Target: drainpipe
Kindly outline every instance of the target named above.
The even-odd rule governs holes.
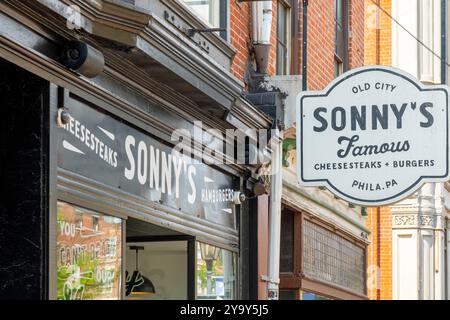
[[[278,300],[279,296],[279,273],[280,251],[281,214],[281,207],[282,189],[283,185],[282,180],[282,151],[283,131],[277,128],[271,132],[273,132],[277,134],[271,138],[272,161],[271,163],[272,169],[269,220],[269,246],[268,269],[268,275],[266,279],[262,279],[268,282],[267,291],[268,289],[267,298],[269,300]]]
[[[307,21],[308,23],[307,14],[308,0],[302,0],[302,54],[302,91],[307,91],[307,38],[307,34],[308,36],[307,29],[308,28]]]
[[[257,66],[257,72],[261,74],[267,74],[268,64],[269,60],[270,46],[271,48],[270,42],[272,22],[272,1],[256,1],[252,3],[252,24],[253,28],[252,32],[253,38],[253,44],[255,55],[256,62]]]
[[[441,0],[441,82],[442,84],[446,84],[446,79],[447,63],[446,65],[447,57],[447,16],[446,18],[447,10],[447,0]]]
[[[447,0],[441,0],[441,84],[446,84],[447,80],[446,78],[447,72],[447,10]],[[444,299],[448,300],[449,296],[448,293],[449,289],[448,282],[449,277],[448,272],[449,272],[449,268],[446,262],[448,261],[448,232],[446,228],[447,226],[447,220],[445,217],[444,240],[444,266],[446,266],[444,270]]]
[[[280,250],[281,209],[282,181],[282,147],[283,131],[278,129],[279,125],[284,119],[275,118],[274,121],[276,130],[272,130],[272,135],[270,145],[272,152],[271,164],[272,168],[269,219],[269,245],[268,268],[268,276],[263,276],[262,280],[268,282],[267,291],[267,299],[272,300],[278,300],[279,292],[279,272]],[[271,46],[270,43],[272,23],[272,0],[268,1],[256,1],[252,3],[253,43],[257,68],[257,72],[261,74],[267,74],[270,50]]]

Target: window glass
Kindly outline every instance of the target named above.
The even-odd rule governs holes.
[[[301,294],[301,300],[332,300],[328,298],[327,297],[323,296],[317,294],[304,291],[302,291]]]
[[[342,65],[343,70],[343,62],[346,62],[348,58],[348,46],[346,36],[347,29],[346,14],[345,15],[347,8],[346,3],[342,0],[335,0],[335,54],[339,59]],[[337,70],[335,67],[335,71]]]
[[[204,22],[208,24],[212,27],[220,27],[220,4],[221,0],[182,0],[185,4],[191,8]]]
[[[365,249],[357,245],[343,237],[323,227],[309,221],[305,220],[303,226],[303,271],[306,276],[310,278],[340,286],[359,294],[365,294],[366,271],[365,268]]]
[[[236,257],[234,253],[211,245],[197,242],[196,245],[196,273],[197,299],[216,299],[223,300],[236,299]]]
[[[281,235],[280,258],[280,272],[285,273],[293,272],[293,261],[294,239],[294,214],[287,211],[283,211],[281,221]]]
[[[343,73],[343,63],[337,59],[335,59],[334,62],[334,76],[335,78],[339,76]]]
[[[335,17],[336,23],[342,26],[344,21],[343,20],[344,18],[343,9],[344,11],[343,0],[335,0]]]
[[[288,11],[289,9],[285,7],[282,3],[278,2],[277,5],[277,43],[276,48],[277,52],[276,65],[276,73],[279,75],[286,75],[288,66],[288,36],[287,32],[288,28],[287,26],[288,20]]]
[[[299,300],[299,290],[280,290],[279,293],[279,300]]]
[[[93,212],[62,202],[58,202],[57,210],[57,297],[61,300],[109,300],[120,299],[121,295],[122,231],[122,223],[121,219]]]

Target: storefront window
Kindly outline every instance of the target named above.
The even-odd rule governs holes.
[[[57,297],[61,300],[117,300],[121,298],[122,228],[122,223],[121,219],[93,212],[62,202],[58,202],[57,225]]]
[[[280,290],[279,293],[279,300],[299,300],[299,294],[300,290]]]
[[[197,299],[218,299],[222,300],[236,299],[236,267],[235,254],[224,249],[198,242],[196,245],[196,273]]]
[[[294,268],[294,214],[288,211],[283,210],[282,214],[281,223],[281,235],[280,258],[280,273],[292,273]]]
[[[319,295],[314,293],[303,291],[301,291],[301,300],[332,300],[324,296]]]
[[[332,300],[322,295],[321,295],[299,289],[297,290],[280,290],[279,295],[280,293],[280,300]]]
[[[303,273],[310,278],[334,284],[360,294],[365,294],[365,252],[364,248],[357,245],[337,234],[305,219],[304,225],[303,240],[304,245],[303,260]]]

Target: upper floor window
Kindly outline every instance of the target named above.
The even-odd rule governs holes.
[[[290,47],[289,43],[290,35],[290,6],[284,1],[281,0],[277,2],[277,17],[276,48],[277,52],[276,59],[276,75],[287,75],[289,72],[289,57]]]
[[[348,5],[346,0],[334,0],[335,24],[335,76],[338,76],[347,70],[348,58],[348,43],[347,39],[348,29]]]
[[[183,2],[204,22],[211,28],[221,28],[226,29],[228,25],[228,7],[227,0],[180,0]],[[227,31],[220,31],[220,35],[223,39],[227,40]]]

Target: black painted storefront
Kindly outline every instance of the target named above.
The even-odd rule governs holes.
[[[15,299],[46,299],[48,292],[48,251],[49,186],[48,182],[49,174],[49,111],[48,107],[49,95],[49,83],[42,79],[4,60],[0,60],[0,88],[2,112],[0,119],[1,140],[0,167],[0,179],[2,187],[2,194],[0,204],[0,249],[1,253],[0,266],[0,297]]]
[[[79,227],[65,223],[73,218],[89,221],[88,232],[96,232],[120,218],[122,228],[112,228],[120,238],[115,242],[100,240],[102,253],[112,258],[111,243],[116,243],[117,249],[128,250],[127,242],[162,242],[187,241],[182,246],[186,252],[187,298],[196,297],[196,259],[199,255],[199,242],[233,253],[222,260],[234,267],[234,299],[252,298],[249,288],[259,279],[250,278],[249,273],[257,264],[256,256],[250,252],[250,244],[258,241],[249,235],[258,228],[249,222],[258,212],[257,199],[250,199],[239,205],[234,204],[230,196],[235,191],[251,193],[257,167],[231,164],[213,166],[199,163],[188,165],[169,157],[175,142],[171,140],[172,130],[181,128],[194,135],[194,121],[201,121],[206,128],[229,129],[270,128],[273,122],[243,97],[242,84],[225,70],[229,66],[234,50],[229,44],[209,35],[204,39],[211,47],[210,57],[206,58],[185,35],[163,19],[167,10],[177,19],[190,13],[175,1],[151,1],[151,13],[118,2],[102,1],[105,6],[97,8],[86,2],[83,9],[91,12],[82,31],[67,29],[64,5],[60,0],[43,1],[7,1],[0,3],[0,55],[1,129],[0,180],[3,188],[0,206],[0,299],[58,299],[58,263],[74,256],[66,251],[62,255],[58,237],[70,235]],[[60,64],[58,60],[66,42],[75,39],[86,42],[104,53],[106,64],[105,71],[93,79],[87,79]],[[150,154],[155,154],[160,164],[165,163],[166,167],[152,173],[165,177],[165,191],[151,187]],[[73,120],[64,128],[58,127],[56,119],[60,108],[66,108]],[[122,294],[125,290],[125,261],[121,261]],[[137,171],[139,152],[147,165],[145,170]],[[199,27],[194,17],[182,22],[188,27]],[[152,232],[139,232],[141,223]],[[104,280],[108,273],[100,272],[98,278]],[[203,148],[202,144],[193,147],[196,153]],[[218,276],[215,282],[224,280]]]
[[[6,61],[1,60],[1,92],[3,99],[1,171],[0,177],[4,196],[1,205],[1,242],[0,279],[6,279],[0,286],[0,297],[11,299],[43,299],[61,297],[58,287],[60,253],[59,234],[63,232],[60,219],[60,206],[68,204],[79,210],[121,219],[123,226],[120,245],[122,264],[121,273],[126,270],[124,259],[127,241],[157,241],[190,240],[188,251],[188,298],[195,298],[195,239],[223,248],[230,252],[238,253],[238,220],[240,207],[233,204],[233,191],[239,190],[240,178],[198,162],[188,164],[189,158],[181,156],[177,161],[168,142],[148,134],[140,128],[89,102],[84,98],[79,97]],[[127,238],[126,223],[129,218],[170,230],[180,235],[134,237]],[[64,127],[57,127],[56,116],[61,105],[70,113],[71,121]],[[155,185],[150,186],[150,172],[157,163],[160,169],[151,173]],[[50,294],[51,290],[56,290],[56,297]],[[121,274],[122,281],[126,278]]]

